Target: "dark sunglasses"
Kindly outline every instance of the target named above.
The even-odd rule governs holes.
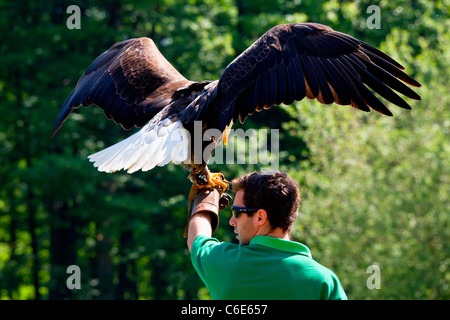
[[[233,215],[235,219],[239,217],[242,213],[253,213],[259,210],[259,209],[254,208],[242,207],[236,206],[232,206],[232,208],[231,210]]]

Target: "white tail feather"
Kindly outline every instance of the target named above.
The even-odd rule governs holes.
[[[109,172],[113,172],[124,169],[130,174],[139,170],[146,171],[150,170],[156,166],[163,166],[171,162],[180,163],[188,158],[188,132],[179,121],[174,122],[166,121],[159,123],[150,122],[139,131],[126,139],[94,154],[88,156],[89,159],[99,171]]]

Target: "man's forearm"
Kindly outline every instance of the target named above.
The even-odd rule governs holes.
[[[191,247],[193,243],[197,236],[202,235],[209,237],[211,237],[212,233],[211,222],[211,214],[207,212],[200,212],[191,217],[189,223],[189,227],[187,243],[190,252],[191,251]]]

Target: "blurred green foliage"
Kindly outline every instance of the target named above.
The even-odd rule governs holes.
[[[148,36],[154,39],[161,51],[179,71],[192,80],[217,79],[228,63],[274,24],[312,21],[326,24],[378,47],[394,57],[423,85],[418,91],[424,100],[411,103],[413,111],[391,108],[395,116],[390,118],[337,105],[323,106],[315,101],[304,101],[258,113],[248,119],[242,128],[280,128],[280,168],[295,178],[302,187],[302,207],[292,236],[309,246],[315,259],[335,271],[351,299],[449,299],[450,262],[449,193],[449,108],[450,42],[449,1],[403,0],[376,1],[258,0],[240,0],[76,1],[81,9],[81,29],[68,30],[66,9],[72,1],[0,1],[0,205],[0,299],[208,299],[209,294],[192,268],[183,233],[187,218],[186,205],[190,182],[186,179],[188,172],[178,166],[170,165],[147,172],[106,174],[97,172],[85,157],[132,134],[106,119],[98,108],[76,111],[55,138],[51,139],[53,123],[61,106],[90,62],[115,42],[134,37]],[[229,179],[261,167],[257,165],[216,165],[211,169],[223,171]],[[73,264],[81,266],[81,290],[68,290],[66,268]],[[381,271],[381,288],[370,290],[366,284],[368,266],[378,264]],[[367,29],[367,8],[374,4],[381,8],[381,29]],[[224,212],[216,237],[231,242],[232,234]]]

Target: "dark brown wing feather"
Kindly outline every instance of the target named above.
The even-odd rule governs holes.
[[[387,55],[375,48],[346,34],[335,31],[324,25],[312,23],[278,25],[266,33],[236,59],[226,68],[209,99],[205,100],[203,104],[192,110],[186,110],[181,120],[190,121],[199,119],[207,119],[213,127],[223,130],[232,120],[235,124],[238,118],[242,123],[250,113],[282,103],[289,104],[296,100],[302,100],[305,96],[311,99],[316,99],[323,104],[334,103],[348,105],[367,112],[371,108],[385,115],[393,115],[386,107],[372,92],[368,87],[387,100],[403,108],[410,109],[409,105],[395,93],[392,89],[410,98],[420,100],[420,96],[402,82],[417,87],[421,86],[418,82],[402,71],[403,67]]]
[[[53,134],[55,134],[74,108],[85,106],[96,105],[103,109],[106,116],[120,124],[126,129],[143,126],[159,111],[171,102],[172,95],[179,88],[189,83],[161,54],[152,40],[148,38],[137,38],[117,43],[93,61],[79,81],[75,88],[62,107],[55,124]]]

